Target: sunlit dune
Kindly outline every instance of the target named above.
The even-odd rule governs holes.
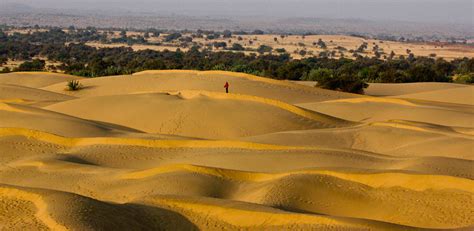
[[[0,215],[0,227],[6,230],[427,230],[469,230],[474,228],[474,103],[473,86],[447,83],[372,84],[363,95],[331,91],[286,81],[273,80],[245,74],[217,71],[147,71],[129,75],[85,79],[61,74],[39,73],[19,73],[0,75]],[[66,82],[78,79],[83,87],[77,91],[66,91]],[[231,93],[226,94],[223,86],[228,81]]]

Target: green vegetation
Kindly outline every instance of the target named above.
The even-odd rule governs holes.
[[[354,93],[362,94],[364,93],[364,89],[368,87],[368,84],[358,77],[335,71],[325,68],[321,68],[317,69],[314,69],[310,71],[308,75],[303,78],[304,80],[313,81],[317,81],[317,86],[327,89],[336,90]]]
[[[72,80],[68,82],[67,85],[69,91],[76,91],[82,88],[82,86],[79,81],[75,80]]]
[[[467,73],[469,74],[464,74],[458,75],[453,78],[456,83],[470,84],[474,83],[474,73]]]
[[[318,38],[318,42],[314,42],[313,45],[317,45],[322,49],[327,49],[327,46],[325,42],[320,38],[319,40]]]
[[[398,83],[411,82],[455,82],[472,83],[472,73],[474,73],[474,59],[463,58],[448,62],[441,58],[427,57],[416,57],[411,52],[406,59],[402,56],[396,60],[393,54],[388,60],[363,57],[358,54],[355,60],[343,58],[332,59],[336,53],[326,52],[321,52],[319,57],[313,57],[310,53],[304,54],[306,58],[299,60],[291,59],[290,55],[283,50],[277,49],[272,55],[273,47],[261,46],[256,50],[261,54],[246,55],[239,52],[228,52],[223,49],[217,52],[195,46],[184,52],[179,49],[175,52],[166,50],[162,51],[146,50],[135,51],[130,48],[123,47],[113,48],[96,48],[85,45],[84,42],[103,35],[91,29],[87,30],[75,30],[71,36],[57,29],[52,29],[46,32],[36,32],[29,34],[14,34],[8,36],[0,30],[0,60],[28,60],[15,71],[40,71],[45,69],[45,62],[33,58],[38,57],[44,57],[48,60],[62,63],[57,70],[74,75],[88,77],[92,77],[129,74],[150,69],[167,69],[222,70],[243,72],[276,79],[301,80],[301,79],[318,81],[321,87],[343,91],[360,92],[368,82]],[[233,44],[228,50],[240,50],[244,47]],[[362,44],[359,50],[365,50],[366,44]],[[168,37],[175,39],[179,38],[178,34]],[[224,44],[218,44],[217,47],[224,48]],[[202,31],[202,34],[213,33]]]
[[[356,52],[361,53],[362,53],[368,48],[368,44],[365,42],[362,43],[364,44],[361,44],[357,50],[356,51]]]
[[[223,33],[223,38],[231,38],[232,36],[232,32],[228,30],[225,30]]]
[[[282,48],[278,48],[274,50],[278,53],[286,53],[287,52],[286,49]]]
[[[168,35],[167,35],[164,40],[167,42],[169,42],[179,38],[183,36],[182,35],[181,33],[173,33]]]
[[[257,50],[258,53],[262,54],[271,52],[273,49],[272,47],[265,45],[261,45]]]
[[[241,44],[235,43],[234,43],[230,49],[230,50],[239,51],[244,51],[245,49]]]
[[[218,49],[221,48],[225,49],[227,47],[227,43],[225,42],[215,42],[214,41],[213,46]]]
[[[45,67],[45,62],[46,61],[42,60],[35,59],[31,61],[27,61],[21,64],[20,65],[17,69],[16,71],[43,71]]]
[[[9,67],[6,67],[2,69],[1,68],[0,73],[10,73],[11,71]]]

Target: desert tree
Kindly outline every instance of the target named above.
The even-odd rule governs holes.
[[[223,33],[223,38],[231,38],[232,36],[232,32],[229,30],[224,30]]]
[[[239,51],[244,51],[245,49],[241,44],[235,43],[234,43],[230,49],[230,50]]]
[[[255,30],[251,33],[254,35],[261,35],[265,34],[265,32],[261,30],[257,29],[258,30]]]
[[[258,53],[262,54],[266,53],[270,53],[273,49],[272,47],[265,45],[260,45],[257,50]]]
[[[322,49],[326,49],[327,47],[326,43],[320,38],[319,38],[317,42],[312,44],[317,45]]]

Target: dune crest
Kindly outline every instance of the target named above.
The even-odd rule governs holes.
[[[142,147],[159,148],[167,149],[170,148],[223,148],[251,149],[256,150],[288,150],[293,149],[308,150],[312,148],[307,147],[270,145],[238,141],[228,141],[224,140],[220,141],[206,140],[165,140],[143,139],[108,137],[76,138],[71,138],[63,137],[49,133],[27,129],[19,128],[0,128],[0,137],[9,136],[23,136],[27,138],[69,147],[81,146],[104,145],[138,146]]]
[[[282,173],[263,173],[247,172],[190,165],[172,165],[126,174],[123,179],[139,179],[146,178],[165,173],[181,171],[186,171],[201,174],[210,175],[230,180],[259,182],[275,180],[294,175],[321,175],[335,177],[344,180],[360,183],[374,188],[393,187],[400,187],[416,191],[435,190],[445,190],[450,189],[461,190],[474,193],[474,181],[466,179],[460,179],[455,177],[427,175],[412,175],[401,173],[380,173],[364,174],[350,173],[322,170],[305,170]]]

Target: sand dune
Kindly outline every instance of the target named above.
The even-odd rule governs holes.
[[[0,87],[0,99],[20,99],[32,101],[63,101],[75,98],[67,95],[41,90],[34,88],[25,87],[13,85],[3,85],[3,83]]]
[[[474,173],[471,168],[473,160],[447,157],[422,156],[418,157],[394,156],[384,155],[352,149],[305,146],[301,146],[266,144],[251,142],[199,140],[168,138],[160,138],[159,140],[128,137],[104,137],[70,138],[33,130],[13,128],[4,128],[0,130],[0,135],[6,148],[15,148],[15,143],[21,143],[26,146],[37,147],[27,150],[34,152],[47,149],[49,153],[54,155],[52,161],[56,163],[86,163],[90,166],[98,166],[110,168],[151,168],[158,165],[184,163],[198,165],[203,165],[248,171],[258,171],[275,172],[286,170],[309,168],[345,168],[375,171],[391,169],[400,171],[417,172],[455,176],[470,179],[474,178]],[[33,166],[47,166],[51,161],[47,159],[36,161],[27,160],[20,165]],[[283,163],[281,159],[289,160]],[[451,168],[452,164],[458,168]],[[335,142],[340,142],[336,138]]]
[[[345,98],[362,97],[358,95],[337,92],[300,85],[284,81],[271,80],[267,78],[258,77],[244,74],[218,71],[201,72],[193,71],[151,71],[147,72],[143,72],[128,76],[96,78],[83,80],[80,82],[87,88],[78,92],[70,93],[75,96],[84,97],[127,94],[158,92],[169,92],[187,90],[202,90],[216,92],[224,92],[224,85],[227,80],[230,84],[230,92],[278,100],[289,103],[299,103],[320,101]],[[54,85],[42,88],[46,90],[62,93],[64,92],[64,83]]]
[[[471,180],[437,176],[410,175],[395,173],[371,174],[352,174],[328,171],[309,171],[291,172],[280,174],[270,174],[243,172],[230,170],[206,168],[191,166],[173,166],[132,173],[124,176],[128,179],[140,179],[177,171],[191,172],[196,174],[215,177],[227,181],[231,184],[239,184],[235,191],[231,190],[212,192],[207,192],[207,195],[240,201],[266,205],[272,207],[277,207],[292,211],[304,211],[314,213],[348,217],[354,217],[395,223],[403,225],[427,228],[455,228],[467,226],[473,222],[470,214],[474,201],[468,200],[474,191],[474,184]],[[394,215],[395,211],[399,211],[404,208],[408,210],[412,205],[412,201],[420,201],[420,207],[410,213]],[[357,205],[357,209],[350,211],[339,208],[345,204]],[[450,190],[456,190],[458,198],[448,196]],[[363,198],[352,199],[357,193]],[[216,188],[223,182],[216,182],[216,186],[209,188]],[[441,198],[443,202],[434,204],[433,201],[439,201]],[[430,214],[431,217],[425,218],[423,214]],[[386,198],[387,194],[391,195],[394,199]],[[451,214],[459,213],[452,217],[444,213]],[[424,208],[421,204],[431,205]],[[389,207],[393,211],[386,211]],[[296,198],[291,201],[287,198]],[[433,219],[439,222],[434,224]],[[383,200],[383,203],[376,201]],[[192,192],[188,191],[188,195]]]
[[[197,230],[201,229],[212,230],[230,229],[241,227],[257,229],[261,228],[290,229],[296,228],[301,229],[330,229],[347,230],[375,228],[383,229],[404,230],[404,226],[399,226],[377,222],[352,219],[333,218],[317,215],[310,215],[294,213],[243,202],[228,202],[223,200],[199,198],[192,199],[172,197],[151,197],[135,203],[117,204],[112,204],[73,194],[56,191],[21,188],[4,185],[0,187],[2,203],[1,205],[15,210],[15,219],[6,220],[2,223],[4,228],[15,229],[23,228],[30,229],[49,229],[53,230],[86,229],[96,230],[109,229],[125,229],[138,230],[143,229],[186,230]],[[202,213],[207,213],[207,217],[203,217]],[[102,219],[105,215],[109,219]]]
[[[88,230],[125,229],[137,230],[150,229],[176,229],[191,230],[196,229],[195,226],[182,216],[172,211],[138,204],[115,204],[96,200],[74,194],[56,191],[14,187],[6,185],[0,185],[1,201],[0,207],[7,208],[9,212],[15,212],[6,214],[14,218],[2,221],[2,228],[17,230],[21,229],[34,230]]]
[[[452,103],[459,104],[474,105],[474,86],[466,86],[468,87],[463,87],[446,89],[430,91],[423,92],[410,94],[406,94],[397,96],[399,98],[417,99],[421,100],[441,102]]]
[[[439,90],[443,90],[457,88],[464,88],[468,87],[468,85],[449,83],[425,82],[421,83],[399,83],[401,84],[393,83],[370,83],[368,88],[364,91],[367,95],[376,96],[396,96],[408,94],[412,94]]]
[[[80,77],[72,76],[64,74],[60,74],[43,72],[18,72],[5,74],[0,75],[0,84],[8,84],[22,86],[26,87],[39,88],[59,83],[63,83],[62,89],[65,89],[65,82],[72,80],[81,79]]]
[[[390,120],[394,119],[424,122],[448,126],[467,127],[474,127],[474,121],[471,119],[474,115],[474,107],[467,105],[463,105],[447,103],[443,103],[430,101],[420,101],[407,99],[385,98],[379,98],[373,97],[371,98],[348,99],[336,100],[332,100],[323,102],[298,104],[298,106],[311,110],[326,114],[347,120],[361,122],[373,122]],[[449,93],[438,97],[449,97]],[[467,95],[467,99],[471,96]]]
[[[456,128],[431,125],[405,121],[390,121],[386,122],[375,122],[360,126],[354,127],[330,129],[321,129],[298,131],[281,132],[245,138],[244,140],[260,143],[277,144],[296,146],[306,146],[335,147],[360,150],[394,156],[433,156],[434,152],[437,156],[441,156],[465,159],[472,159],[473,157],[471,148],[474,144],[474,136],[470,133],[471,129],[467,131],[462,128]]]
[[[11,128],[26,128],[44,131],[67,136],[79,136],[83,137],[98,136],[104,136],[126,132],[131,132],[138,131],[120,126],[116,125],[112,125],[105,123],[91,121],[58,113],[24,105],[11,103],[0,103],[0,127]]]
[[[195,224],[201,229],[206,230],[246,229],[251,230],[269,229],[300,230],[358,230],[377,229],[404,230],[408,228],[403,226],[364,220],[341,218],[331,218],[326,216],[306,214],[302,213],[297,214],[248,203],[236,202],[230,202],[227,200],[196,198],[189,199],[175,198],[151,198],[145,202],[156,205],[167,206],[179,211],[184,214]]]
[[[282,102],[251,96],[199,91],[184,91],[170,93],[121,95],[94,97],[89,97],[48,106],[46,109],[83,118],[114,123],[151,133],[157,133],[216,139],[224,139],[255,135],[287,130],[299,130],[303,129],[344,126],[351,124],[345,121],[314,112],[310,112]],[[118,112],[121,116],[117,117]]]
[[[79,80],[86,88],[76,92],[64,91],[66,81],[76,77],[43,73],[18,73],[0,76],[0,205],[0,228],[11,230],[324,230],[469,230],[474,228],[474,152],[473,98],[471,86],[444,83],[378,84],[368,89],[369,94],[383,97],[363,96],[329,91],[293,83],[228,72],[166,71],[148,71],[133,75]],[[224,94],[222,86],[228,80],[231,85],[231,94]]]

